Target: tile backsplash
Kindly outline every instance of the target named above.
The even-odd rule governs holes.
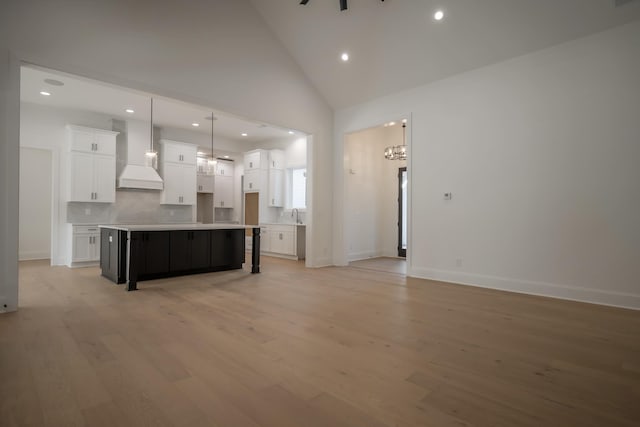
[[[112,204],[69,202],[67,206],[67,222],[77,224],[148,224],[171,223],[193,223],[192,206],[160,205],[161,192],[157,191],[121,189],[116,191],[116,202]]]

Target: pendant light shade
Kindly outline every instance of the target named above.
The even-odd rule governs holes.
[[[389,146],[385,148],[384,153],[385,158],[389,160],[407,160],[407,149],[405,141],[407,136],[405,135],[406,129],[406,123],[403,122],[402,126],[403,130],[403,139],[401,145]]]
[[[152,167],[153,169],[157,169],[158,162],[157,161],[157,153],[154,149],[154,138],[153,115],[153,98],[151,98],[150,103],[150,145],[148,149],[145,154],[145,165],[148,167]]]

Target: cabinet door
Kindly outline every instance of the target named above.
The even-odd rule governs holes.
[[[245,171],[250,170],[257,169],[261,169],[261,150],[250,152],[245,154],[244,159],[244,167]]]
[[[75,151],[79,151],[89,153],[94,153],[95,144],[95,136],[94,132],[77,129],[69,130],[71,139],[70,146],[71,150]]]
[[[228,230],[211,230],[211,239],[210,266],[213,268],[223,267],[228,266],[231,262],[231,255],[230,251],[231,237]]]
[[[174,272],[188,270],[191,266],[191,260],[190,249],[191,243],[190,241],[191,231],[170,231],[170,271]]]
[[[116,184],[116,162],[114,157],[106,156],[93,156],[94,180],[94,192],[95,194],[94,201],[106,203],[114,203],[116,192],[115,188]]]
[[[164,188],[162,196],[162,204],[180,204],[181,197],[182,177],[182,167],[180,164],[172,163],[165,163],[163,166],[163,174]]]
[[[170,248],[170,234],[167,232],[142,232],[143,244],[143,261],[141,270],[138,274],[142,275],[157,274],[169,272]]]
[[[70,161],[69,168],[69,201],[78,202],[94,202],[94,178],[93,155],[86,153],[72,152],[69,157]]]
[[[284,162],[285,158],[284,153],[282,150],[270,150],[269,153],[269,168],[274,169],[284,169]]]
[[[93,259],[92,240],[93,242],[92,236],[88,234],[74,234],[73,237],[72,262],[79,262],[92,261]]]
[[[270,252],[271,250],[270,239],[270,231],[268,227],[261,227],[260,244],[260,248],[261,252]]]
[[[260,190],[260,170],[250,170],[245,172],[244,177],[243,190],[246,192],[252,192]]]
[[[216,166],[216,175],[225,176],[233,176],[234,166],[232,162],[228,161],[219,160]]]
[[[96,232],[96,233],[90,235],[90,260],[93,261],[99,261],[100,257],[100,234]]]
[[[214,176],[210,175],[205,175],[197,174],[197,193],[214,193]]]
[[[289,255],[295,255],[294,250],[294,240],[293,235],[295,234],[291,231],[272,231],[270,238],[271,252]]]
[[[94,153],[99,154],[112,156],[116,156],[116,136],[111,134],[106,134],[99,132],[95,132],[95,146]]]
[[[191,269],[201,269],[208,268],[210,264],[210,231],[198,230],[200,231],[192,231],[191,242]]]
[[[283,170],[271,169],[269,172],[269,181],[268,202],[268,206],[273,207],[283,207],[283,196],[284,174]]]
[[[195,205],[197,200],[197,177],[196,168],[192,165],[183,165],[182,168],[182,188],[181,192],[182,198],[182,202],[179,204],[188,205]]]
[[[234,203],[233,202],[233,177],[229,176],[217,176],[214,185],[214,207],[219,208],[232,208]]]

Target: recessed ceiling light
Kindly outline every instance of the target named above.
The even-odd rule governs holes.
[[[249,135],[247,133],[243,133],[242,132],[241,136],[245,137]]]
[[[349,54],[345,52],[346,53],[342,53],[341,57],[342,61],[347,62],[349,59]]]
[[[192,126],[195,127],[199,127],[199,123],[194,123],[196,122],[192,123]]]
[[[289,134],[293,135],[294,133],[294,131],[290,131],[292,130],[288,131]]]
[[[63,86],[64,84],[64,83],[58,80],[47,78],[48,79],[44,79],[44,82],[51,85],[56,86]]]
[[[403,119],[402,122],[403,123],[407,124],[405,123],[407,123],[407,119]]]
[[[40,94],[44,96],[49,96],[52,94],[46,91],[40,91]]]
[[[224,155],[223,157],[227,159],[231,156],[228,155]]]
[[[444,12],[441,10],[439,10],[434,13],[434,19],[438,21],[442,20],[444,17]]]
[[[129,108],[124,110],[126,111],[125,112],[129,113],[130,114],[136,113],[135,112],[133,109]]]
[[[389,126],[394,126],[396,123],[392,121],[393,122],[389,122]]]

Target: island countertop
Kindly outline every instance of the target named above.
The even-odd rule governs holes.
[[[106,228],[124,231],[163,231],[204,230],[235,229],[250,229],[260,226],[237,224],[215,223],[211,224],[187,223],[182,224],[178,223],[174,224],[109,224],[99,225],[100,228]]]

